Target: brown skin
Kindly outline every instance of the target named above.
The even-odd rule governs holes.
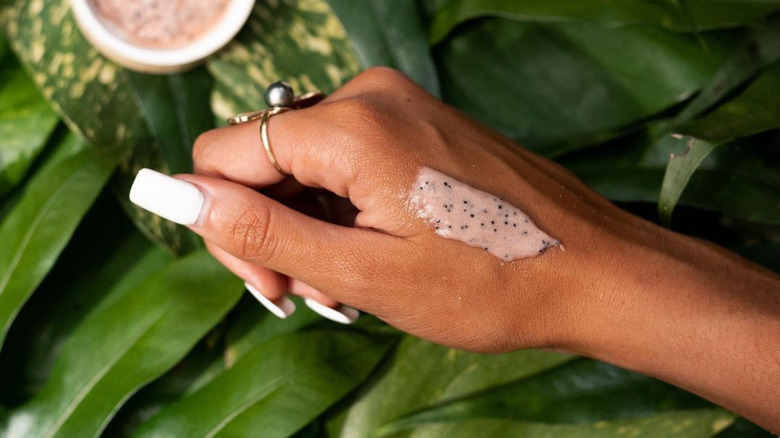
[[[780,431],[780,277],[709,243],[668,231],[618,209],[562,167],[525,149],[435,99],[393,69],[370,69],[314,107],[275,115],[268,126],[279,165],[302,185],[284,177],[271,166],[259,145],[257,122],[211,131],[196,140],[194,156],[196,175],[178,175],[200,187],[207,200],[194,231],[204,237],[214,256],[273,300],[289,290],[335,307],[338,301],[373,314],[400,329],[437,343],[472,351],[497,353],[532,347],[559,349],[590,356],[666,380],[718,403],[773,431]],[[480,249],[439,237],[408,208],[408,194],[421,166],[429,166],[484,191],[499,195],[528,214],[539,226],[565,244],[565,250],[552,249],[539,256],[506,263]],[[356,217],[339,203],[336,225],[287,206],[304,187],[323,188],[350,201],[359,212]]]

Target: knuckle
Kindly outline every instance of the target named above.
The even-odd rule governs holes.
[[[345,99],[338,102],[338,106],[339,112],[343,114],[352,126],[358,126],[375,125],[379,123],[383,120],[383,109],[377,101],[371,98],[363,96],[357,96],[351,98]]]
[[[398,70],[389,67],[381,66],[375,66],[367,69],[358,76],[362,80],[368,81],[380,85],[403,85],[409,83],[410,79],[405,74]]]
[[[275,245],[273,236],[270,235],[270,225],[271,215],[268,209],[259,208],[255,206],[251,206],[244,209],[241,214],[234,218],[228,230],[230,239],[233,246],[235,255],[242,259],[255,261],[262,263],[269,261],[273,256],[275,252]]]

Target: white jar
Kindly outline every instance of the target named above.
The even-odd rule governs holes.
[[[170,48],[161,48],[142,46],[122,37],[111,29],[111,25],[95,11],[88,0],[70,0],[71,8],[77,23],[86,39],[101,53],[118,64],[134,70],[149,73],[170,73],[186,70],[194,66],[227,44],[239,31],[251,13],[255,0],[229,0],[226,9],[212,27],[186,45]]]

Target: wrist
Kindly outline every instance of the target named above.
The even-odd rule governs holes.
[[[765,409],[757,405],[756,400],[778,399],[780,388],[768,383],[780,381],[780,305],[777,298],[778,282],[777,276],[720,248],[658,228],[650,232],[652,239],[637,239],[636,243],[612,254],[612,263],[619,268],[619,281],[603,282],[601,291],[594,291],[594,305],[589,306],[588,321],[580,324],[584,328],[571,337],[570,350],[658,378],[688,390],[747,417],[768,428],[777,427],[769,418]]]

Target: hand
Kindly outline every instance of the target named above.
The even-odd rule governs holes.
[[[495,353],[530,347],[556,348],[593,356],[676,383],[769,426],[780,414],[768,401],[778,399],[777,387],[765,383],[780,379],[780,359],[777,348],[780,320],[776,276],[713,246],[673,233],[624,212],[588,188],[562,167],[526,150],[433,98],[397,72],[379,67],[363,73],[315,107],[274,115],[269,124],[271,141],[281,168],[296,180],[287,179],[271,165],[260,147],[257,122],[208,132],[196,140],[194,158],[196,175],[176,176],[197,186],[204,200],[190,229],[203,236],[215,258],[272,299],[280,299],[286,288],[330,306],[344,303],[373,314],[398,328],[434,342],[468,350]],[[479,190],[495,195],[526,213],[537,226],[560,241],[565,249],[554,247],[538,255],[507,262],[480,248],[436,235],[433,225],[419,217],[412,201],[416,179],[423,168],[431,168]],[[285,205],[302,187],[323,189],[348,200],[347,206],[332,224]],[[744,360],[764,365],[762,373],[745,373]]]
[[[208,200],[200,223],[193,229],[205,237],[213,254],[239,275],[276,299],[284,290],[285,279],[273,271],[295,278],[292,288],[319,299],[324,296],[369,312],[401,329],[439,343],[474,351],[499,352],[528,347],[559,347],[565,345],[582,319],[587,290],[607,288],[617,275],[609,260],[629,227],[643,228],[641,222],[617,209],[556,164],[521,149],[499,135],[439,102],[394,70],[376,69],[366,72],[314,107],[273,116],[269,126],[272,144],[281,167],[306,187],[320,187],[347,199],[359,210],[350,227],[332,225],[299,213],[246,187],[265,189],[283,183],[283,177],[269,163],[259,143],[257,122],[218,130],[203,135],[196,141],[194,159],[197,176],[180,176],[200,187]],[[537,225],[563,242],[567,251],[552,249],[536,257],[506,263],[481,249],[441,237],[409,207],[409,196],[421,167],[430,167],[479,189],[499,196],[527,213]]]

